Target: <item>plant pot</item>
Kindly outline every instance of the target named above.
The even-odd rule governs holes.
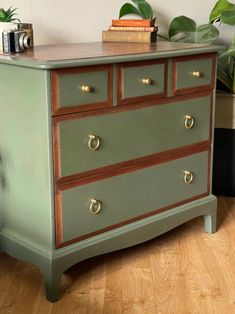
[[[214,150],[213,173],[213,183],[212,187],[213,193],[218,195],[235,196],[235,95],[227,93],[220,93],[218,92],[216,96],[215,124],[214,143]]]

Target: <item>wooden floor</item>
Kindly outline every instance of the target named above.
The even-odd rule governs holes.
[[[215,234],[209,235],[204,232],[203,219],[202,217],[193,220],[149,242],[127,249],[88,260],[74,266],[63,275],[60,300],[54,304],[50,303],[45,299],[42,275],[37,268],[25,262],[19,261],[0,252],[0,314],[40,314],[55,313],[68,314],[72,313],[97,314],[101,313],[114,314],[118,313],[133,314],[141,313],[182,314],[208,314],[221,313],[230,314],[235,313],[235,198],[219,197],[219,210],[218,215],[219,229]]]

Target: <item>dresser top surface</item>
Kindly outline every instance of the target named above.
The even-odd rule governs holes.
[[[171,57],[185,55],[192,55],[200,53],[205,53],[216,52],[224,48],[221,46],[187,43],[171,42],[159,41],[156,43],[149,44],[141,43],[108,43],[96,42],[72,44],[35,46],[33,49],[20,54],[0,55],[0,63],[12,64],[29,67],[45,69],[49,69],[67,67],[105,63],[133,61],[146,60],[153,58],[159,59],[157,58]]]

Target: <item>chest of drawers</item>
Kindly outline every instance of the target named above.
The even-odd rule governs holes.
[[[22,55],[0,56],[0,91],[2,96],[0,126],[0,248],[9,254],[33,263],[39,267],[45,276],[47,298],[51,301],[57,300],[59,295],[60,278],[63,272],[75,263],[97,255],[128,247],[151,239],[197,216],[204,216],[206,231],[211,233],[216,230],[216,199],[211,193],[211,167],[212,153],[216,52],[221,48],[214,46],[160,42],[156,44],[130,44],[92,43],[63,46],[41,46]]]

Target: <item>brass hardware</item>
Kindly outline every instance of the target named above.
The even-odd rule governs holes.
[[[90,134],[92,135],[89,135],[89,139],[88,144],[89,149],[95,151],[99,149],[101,145],[101,140],[98,136],[94,135]]]
[[[184,171],[184,182],[187,184],[191,184],[194,178],[194,176],[193,172],[189,171]]]
[[[149,78],[143,78],[142,81],[143,84],[146,85],[151,85],[152,84],[152,80]]]
[[[193,71],[192,73],[193,77],[199,77],[197,78],[201,77],[201,72],[197,71]]]
[[[82,91],[88,93],[90,93],[92,89],[89,85],[82,85],[81,88]]]
[[[90,202],[90,212],[93,214],[99,214],[101,212],[102,206],[102,202],[96,199],[91,199]]]
[[[192,129],[194,125],[195,121],[195,118],[191,115],[185,115],[185,118],[184,125],[186,129]]]

